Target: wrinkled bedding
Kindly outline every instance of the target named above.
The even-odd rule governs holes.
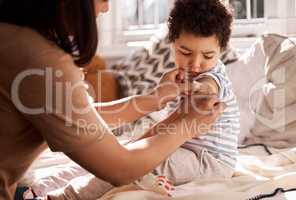
[[[197,180],[187,184],[176,187],[176,191],[172,192],[172,197],[163,196],[156,193],[143,190],[134,187],[126,188],[124,192],[120,191],[119,188],[114,189],[107,195],[101,199],[107,200],[112,199],[120,200],[129,198],[129,200],[138,199],[178,199],[187,200],[192,199],[196,200],[201,199],[213,200],[228,199],[271,199],[275,200],[280,199],[296,199],[296,148],[280,150],[263,146],[255,146],[251,145],[240,149],[240,154],[236,171],[234,177],[226,180],[224,179],[211,179]]]
[[[227,179],[200,179],[184,185],[177,186],[174,191],[170,192],[171,197],[161,194],[157,191],[145,190],[138,185],[132,184],[117,188],[113,188],[106,195],[100,198],[104,200],[114,199],[118,200],[123,199],[135,200],[142,199],[181,199],[183,200],[192,199],[196,200],[201,199],[213,200],[211,199],[221,199],[221,195],[226,199],[270,199],[274,200],[283,199],[296,199],[296,148],[282,149],[281,150],[258,144],[256,145],[240,146],[240,154],[238,158],[238,163],[234,177]],[[64,187],[70,182],[78,187],[83,183],[79,181],[70,181],[78,178],[81,180],[86,179],[91,175],[67,158],[61,155],[55,159],[56,154],[48,151],[40,157],[48,160],[53,159],[62,163],[55,165],[52,161],[51,165],[35,164],[36,169],[30,171],[23,180],[22,185],[29,185],[38,196],[46,196],[47,192],[55,193],[62,192]],[[95,199],[88,191],[83,191],[87,195],[87,199]],[[44,163],[43,159],[40,163]]]

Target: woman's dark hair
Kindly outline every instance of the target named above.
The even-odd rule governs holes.
[[[216,36],[219,42],[220,47],[224,50],[227,46],[231,33],[231,26],[233,19],[232,15],[227,9],[221,2],[221,0],[176,0],[173,8],[170,14],[168,22],[169,32],[169,38],[170,42],[174,42],[180,35],[182,31],[196,35],[196,36],[207,37],[214,35]]]
[[[96,22],[95,6],[94,0],[0,0],[0,22],[9,23],[34,29],[47,38],[53,41],[66,52],[72,55],[77,65],[82,66],[88,63],[95,54],[98,43],[98,32]]]

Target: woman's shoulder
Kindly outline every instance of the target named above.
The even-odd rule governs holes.
[[[10,47],[10,53],[16,53],[26,55],[28,59],[36,60],[38,58],[42,58],[44,55],[49,56],[61,57],[62,56],[70,56],[59,47],[56,44],[56,43],[46,38],[41,34],[37,31],[31,28],[18,26],[16,25],[4,23],[0,23],[0,38],[1,44],[6,44],[1,46]]]
[[[33,29],[28,27],[24,27],[12,24],[4,23],[0,23],[0,40],[5,43],[9,43],[12,44],[16,43],[20,48],[22,44],[30,45],[26,48],[35,47],[40,45],[47,46],[53,48],[57,47],[54,43],[47,39],[43,36],[37,31]]]
[[[0,65],[6,66],[9,65],[10,69],[14,68],[13,72],[18,73],[23,72],[29,70],[44,70],[42,71],[50,70],[62,72],[64,79],[71,80],[80,80],[84,78],[83,74],[80,69],[76,66],[73,59],[71,55],[67,53],[53,42],[47,39],[40,34],[36,31],[32,29],[8,24],[0,24]],[[1,70],[5,73],[10,73],[8,69],[4,68]]]
[[[0,48],[0,56],[5,55],[11,58],[11,63],[16,57],[15,61],[19,61],[23,63],[22,67],[26,68],[28,67],[32,68],[51,67],[55,67],[71,65],[71,66],[75,65],[72,56],[67,53],[62,49],[54,42],[46,38],[36,30],[26,27],[22,27],[10,24],[0,23],[0,43],[2,44]]]

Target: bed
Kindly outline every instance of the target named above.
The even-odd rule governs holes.
[[[296,84],[293,78],[296,74],[296,46],[290,38],[273,34],[261,36],[242,56],[230,50],[223,55],[223,60],[227,65],[227,70],[237,96],[241,113],[241,133],[239,137],[239,152],[238,161],[234,176],[228,179],[201,179],[176,187],[174,191],[169,191],[170,196],[161,194],[158,190],[152,188],[148,189],[136,183],[116,188],[106,184],[103,195],[100,199],[106,200],[170,199],[194,200],[203,199],[211,200],[230,199],[242,199],[255,200],[259,199],[274,200],[296,199],[296,106]],[[88,190],[83,188],[89,183],[91,175],[61,153],[54,153],[47,149],[33,165],[21,182],[19,186],[30,186],[27,197],[38,196],[43,197],[49,194],[58,194],[71,184],[81,192],[78,196],[68,196],[67,199],[99,199]],[[116,79],[120,82],[122,97],[146,92],[157,84],[157,80],[164,71],[174,67],[170,47],[165,38],[153,40],[151,50],[141,49],[119,63],[109,68],[117,73]],[[162,118],[155,113],[134,124],[133,129],[122,129],[114,130],[120,141],[129,137],[128,133],[132,131],[139,133],[146,131],[140,128],[144,120],[154,123]],[[131,77],[143,77],[140,79],[135,79]]]
[[[175,191],[170,191],[170,197],[164,195],[153,189],[142,188],[134,184],[111,189],[107,187],[105,192],[110,191],[100,199],[132,200],[145,199],[179,199],[186,200],[192,199],[196,200],[201,199],[213,200],[220,199],[223,195],[223,199],[254,199],[291,200],[296,198],[296,148],[278,149],[261,144],[248,145],[240,146],[237,168],[233,177],[229,179],[201,179],[182,185],[175,187]],[[45,196],[50,193],[53,198],[63,192],[63,188],[68,187],[70,183],[72,188],[80,188],[79,199],[96,199],[97,195],[90,192],[94,186],[87,186],[90,182],[91,178],[90,174],[63,155],[58,153],[53,153],[48,150],[41,155],[38,162],[33,166],[34,170],[30,170],[23,180],[21,185],[29,185],[36,196]]]

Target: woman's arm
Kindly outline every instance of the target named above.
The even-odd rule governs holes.
[[[203,133],[204,133],[206,125],[209,129],[223,109],[224,104],[220,104],[216,98],[210,98],[207,100],[201,100],[204,102],[199,104],[199,109],[211,109],[211,111],[206,114],[198,112],[192,108],[189,112],[185,113],[184,110],[180,116],[177,119],[171,118],[172,123],[168,123],[164,126],[159,126],[153,129],[152,128],[151,137],[145,138],[123,146],[119,144],[115,137],[107,132],[101,140],[76,151],[71,152],[66,154],[79,164],[97,176],[116,185],[128,183],[144,175],[149,172],[157,166],[186,141]]]
[[[134,96],[119,100],[107,103],[95,103],[96,110],[98,111],[104,120],[110,127],[115,128],[127,123],[130,123],[152,112],[157,111],[163,108],[166,104],[168,102],[174,99],[181,94],[193,92],[195,90],[199,87],[199,84],[191,83],[176,83],[176,77],[178,73],[178,69],[174,69],[164,74],[160,81],[159,85],[155,88],[153,90],[150,94]]]
[[[139,140],[153,136],[156,134],[158,134],[158,130],[162,128],[163,127],[167,127],[174,124],[174,122],[179,116],[180,118],[179,110],[177,109],[172,113],[168,116],[168,117],[154,125],[153,127],[141,136],[132,141],[129,141],[128,144],[135,141],[139,141]]]
[[[148,173],[161,163],[164,160],[189,138],[189,136],[179,134],[181,131],[181,127],[177,127],[176,129],[171,131],[170,134],[163,130],[158,132],[158,134],[152,137],[141,140],[126,146],[121,146],[115,137],[110,134],[106,134],[102,140],[77,151],[66,154],[83,167],[95,175],[115,185],[126,184]]]
[[[96,109],[104,120],[110,127],[115,128],[127,123],[130,123],[146,115],[159,109],[158,100],[156,96],[152,94],[143,95],[133,96],[118,100],[106,103],[94,103]]]

